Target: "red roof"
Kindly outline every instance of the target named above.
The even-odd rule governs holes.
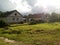
[[[32,15],[28,16],[31,18],[40,18],[45,14],[34,14]]]

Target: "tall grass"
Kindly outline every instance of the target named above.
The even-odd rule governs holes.
[[[58,22],[54,23],[44,23],[32,25],[24,24],[19,24],[9,25],[11,26],[7,28],[9,29],[0,28],[0,36],[8,38],[14,40],[18,41],[23,43],[23,45],[25,44],[26,45],[30,44],[31,45],[58,45],[60,41],[60,23],[56,23]],[[17,32],[21,32],[18,34],[19,33],[14,33],[15,31]],[[5,32],[7,33],[4,33]],[[19,44],[20,44],[20,43],[19,42]],[[22,44],[21,43],[21,45],[22,45]]]

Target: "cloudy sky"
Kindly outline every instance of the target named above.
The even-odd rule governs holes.
[[[0,0],[0,11],[6,11],[15,10],[15,9],[22,13],[42,13],[43,12],[48,13],[55,12],[60,13],[60,0]]]

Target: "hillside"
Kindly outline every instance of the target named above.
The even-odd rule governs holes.
[[[56,23],[58,22],[54,23],[44,23],[32,25],[24,24],[15,24],[11,25],[7,28],[0,28],[0,37],[8,38],[9,40],[13,40],[17,42],[13,44],[14,43],[8,43],[3,41],[5,40],[1,39],[0,41],[1,43],[0,44],[2,45],[7,44],[5,45],[16,45],[14,44],[19,45],[60,45],[60,23]],[[4,44],[3,44],[3,43],[4,43]]]

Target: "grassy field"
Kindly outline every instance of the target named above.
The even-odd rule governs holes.
[[[7,43],[2,40],[0,40],[0,44],[2,45],[6,45],[4,44],[8,45],[60,45],[60,23],[56,23],[58,22],[54,23],[44,23],[32,25],[24,24],[15,24],[11,25],[7,28],[0,28],[0,37],[4,37],[9,39],[17,41],[17,44],[15,43],[16,44]]]

